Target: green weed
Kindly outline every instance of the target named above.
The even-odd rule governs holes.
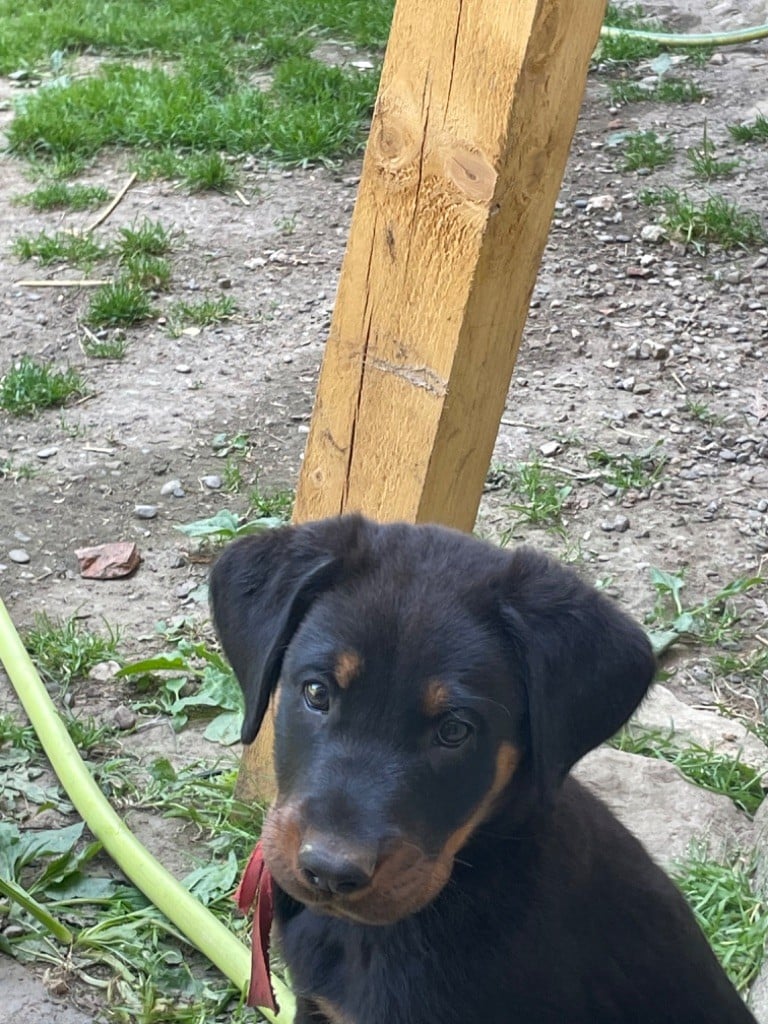
[[[650,448],[637,453],[622,452],[613,454],[601,449],[588,452],[586,457],[588,462],[601,470],[601,477],[604,482],[613,486],[622,491],[630,489],[639,490],[646,490],[659,480],[667,460],[661,449],[661,444],[655,444]]]
[[[145,219],[142,223],[129,227],[123,227],[119,229],[118,238],[114,246],[114,251],[122,263],[136,257],[162,256],[170,251],[172,243],[171,233],[163,224]]]
[[[59,262],[66,262],[87,271],[99,260],[106,255],[105,250],[88,235],[79,235],[62,232],[52,235],[42,230],[37,236],[19,236],[14,240],[12,248],[15,255],[24,260],[35,259],[43,266]]]
[[[693,80],[671,77],[664,77],[655,86],[649,87],[637,82],[629,81],[609,81],[609,90],[612,102],[617,103],[654,102],[661,103],[692,103],[701,101],[706,94]]]
[[[120,360],[124,358],[127,351],[127,340],[123,334],[115,332],[112,337],[101,338],[89,332],[82,337],[81,344],[84,353],[90,358],[110,360]]]
[[[723,421],[723,417],[713,412],[707,403],[695,400],[687,397],[685,405],[686,411],[695,419],[707,426],[715,426],[722,425]]]
[[[735,858],[725,865],[707,859],[704,851],[694,851],[688,859],[676,866],[675,880],[686,898],[716,955],[736,987],[743,995],[756,976],[764,960],[764,948],[768,932],[768,908],[760,898],[753,893],[750,883],[753,868],[740,859]]]
[[[598,52],[599,60],[617,64],[629,64],[652,58],[661,52],[661,46],[655,42],[626,35],[601,37]],[[648,18],[639,4],[633,7],[618,7],[610,3],[607,8],[604,22],[606,26],[632,30],[663,31],[662,22]]]
[[[181,178],[184,184],[191,192],[212,191],[226,192],[235,186],[235,175],[232,165],[217,151],[207,153],[190,153],[181,160]]]
[[[183,323],[199,326],[209,326],[231,317],[236,309],[236,301],[230,296],[220,296],[215,299],[205,299],[195,303],[178,302],[172,305],[168,312],[169,328],[173,334],[177,335],[181,332]]]
[[[92,296],[84,317],[84,322],[92,327],[128,326],[139,323],[152,317],[154,313],[150,299],[143,287],[126,277],[96,289]]]
[[[728,125],[728,130],[733,139],[738,142],[743,143],[755,141],[768,141],[768,118],[764,115],[758,114],[754,122],[747,124],[747,123]]]
[[[669,736],[658,730],[649,730],[631,726],[625,728],[611,741],[611,745],[620,750],[666,761],[676,766],[686,778],[700,787],[729,797],[735,805],[751,815],[755,813],[765,796],[759,771],[742,761],[692,743],[682,747],[673,743]]]
[[[16,482],[29,480],[34,476],[36,471],[34,467],[27,463],[16,465],[11,458],[0,458],[0,479],[7,479]]]
[[[106,202],[109,198],[109,193],[106,188],[99,186],[77,185],[69,185],[60,181],[52,181],[38,187],[31,192],[21,197],[19,201],[39,211],[61,208],[68,208],[76,211],[88,209]]]
[[[181,532],[191,539],[199,541],[204,544],[217,546],[226,543],[239,537],[258,532],[281,525],[284,520],[274,516],[267,517],[261,516],[252,520],[238,516],[228,510],[221,510],[213,516],[175,527]]]
[[[560,483],[556,476],[549,470],[544,468],[537,458],[530,462],[521,464],[512,476],[511,491],[521,499],[517,502],[509,505],[507,509],[516,514],[518,521],[523,521],[535,526],[543,526],[563,533],[562,513],[572,490],[572,486]]]
[[[39,363],[25,355],[0,379],[0,407],[15,416],[32,415],[41,409],[63,405],[70,398],[75,395],[83,395],[86,389],[84,381],[74,369],[57,370],[50,364]]]
[[[725,160],[716,158],[716,148],[708,137],[707,128],[705,123],[701,145],[694,147],[690,147],[687,151],[687,157],[691,165],[692,170],[696,177],[704,181],[709,181],[731,175],[741,162],[737,159]]]
[[[291,518],[295,496],[291,490],[280,489],[271,491],[265,491],[256,483],[249,493],[249,513],[259,518],[275,519],[285,523]]]
[[[24,644],[42,677],[65,686],[73,679],[86,677],[93,666],[101,662],[115,659],[120,638],[118,630],[105,622],[105,633],[97,633],[83,627],[74,616],[66,619],[51,618],[46,613],[37,613],[35,617],[33,627],[25,632],[23,638]]]
[[[737,626],[741,616],[732,599],[765,582],[761,576],[745,577],[734,580],[719,590],[716,594],[702,602],[686,609],[682,596],[686,581],[681,573],[670,573],[651,567],[651,582],[656,593],[654,606],[646,621],[654,627],[649,633],[655,651],[659,655],[681,640],[696,641],[712,646],[726,642],[733,645],[740,637]]]
[[[652,169],[667,164],[674,158],[674,145],[670,139],[660,139],[653,130],[627,135],[625,142],[624,163],[624,170]]]
[[[768,242],[768,235],[757,214],[740,209],[737,205],[718,195],[709,196],[702,204],[697,204],[690,196],[668,188],[656,193],[646,193],[640,198],[648,205],[662,206],[661,223],[670,234],[703,253],[710,244],[717,244],[726,250],[741,249],[748,250]]]
[[[161,256],[147,255],[139,253],[122,259],[122,267],[123,275],[128,282],[141,288],[158,291],[167,289],[170,283],[172,272],[170,261]]]

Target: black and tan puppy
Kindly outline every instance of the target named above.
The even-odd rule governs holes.
[[[246,695],[243,741],[253,741],[273,693],[277,700],[275,758],[278,794],[264,826],[263,852],[276,884],[275,910],[280,942],[298,997],[297,1024],[743,1024],[754,1020],[723,973],[676,888],[606,808],[567,774],[575,761],[618,730],[640,702],[654,675],[654,659],[643,631],[604,597],[561,566],[528,548],[507,552],[444,528],[378,525],[354,516],[268,532],[233,543],[218,560],[211,577],[212,606],[222,644]]]

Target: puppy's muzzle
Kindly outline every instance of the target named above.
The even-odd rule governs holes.
[[[371,882],[375,871],[377,858],[374,852],[363,848],[351,847],[331,836],[311,832],[305,835],[298,852],[297,865],[304,882],[319,894],[347,896],[366,888]]]

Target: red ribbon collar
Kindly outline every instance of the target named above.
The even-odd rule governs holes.
[[[252,965],[247,1005],[265,1007],[275,1012],[280,1012],[271,981],[269,967],[269,950],[270,932],[273,916],[273,880],[270,872],[264,861],[262,845],[259,841],[249,859],[233,898],[241,911],[246,915],[253,910]]]

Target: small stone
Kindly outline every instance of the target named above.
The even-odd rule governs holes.
[[[187,580],[176,587],[174,591],[176,598],[185,599],[197,587],[197,583],[193,580]]]
[[[765,513],[768,509],[768,499],[760,499],[757,504],[757,511],[761,513]]]
[[[646,394],[650,393],[651,389],[650,385],[646,383],[636,383],[632,389],[633,393],[639,395]]]
[[[154,519],[158,513],[157,507],[153,505],[136,505],[134,509],[134,514],[136,518],[144,520]]]
[[[644,241],[654,243],[658,243],[664,240],[666,236],[665,230],[661,225],[653,224],[645,225],[641,230],[641,239]]]
[[[18,564],[26,564],[30,562],[30,556],[26,550],[20,548],[18,549],[12,549],[7,553],[10,560]]]
[[[183,496],[184,492],[180,481],[176,479],[172,479],[163,484],[160,490],[160,495],[165,496],[171,495],[178,496]],[[176,493],[181,490],[181,495]]]
[[[120,664],[112,659],[94,664],[88,673],[88,679],[100,682],[107,682],[113,680],[120,669]]]
[[[129,707],[125,705],[120,705],[115,710],[113,717],[113,721],[116,728],[122,731],[130,730],[135,727],[137,721],[137,717],[134,711]]]
[[[551,457],[557,454],[560,450],[560,444],[556,441],[549,441],[542,444],[539,449],[542,455],[546,457]]]
[[[724,461],[733,462],[737,460],[738,456],[736,452],[730,449],[721,449],[718,453],[719,458]]]
[[[768,266],[768,256],[764,255],[760,255],[752,264],[752,269],[761,269]]]
[[[223,290],[232,289],[232,279],[228,277],[220,277],[217,282],[218,286]]]
[[[39,450],[36,454],[39,459],[44,460],[48,459],[52,457],[57,454],[59,450],[57,446],[52,445]]]
[[[187,364],[179,364],[174,367],[175,372],[182,374],[189,374],[192,372],[192,368]]]
[[[222,478],[218,475],[212,474],[201,477],[201,481],[205,487],[215,490],[220,489],[222,485]]]
[[[619,514],[615,517],[613,527],[614,525],[614,531],[621,533],[626,532],[630,527],[629,519],[624,515]]]

